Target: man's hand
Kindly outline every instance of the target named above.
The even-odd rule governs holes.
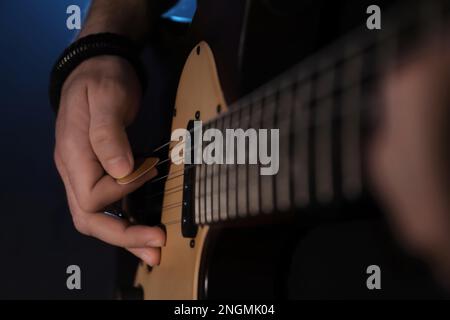
[[[372,150],[371,169],[379,194],[389,210],[389,216],[399,236],[412,251],[426,259],[434,269],[450,286],[450,164],[449,160],[450,94],[450,48],[443,39],[439,39],[413,56],[403,60],[403,64],[390,72],[383,86],[383,95],[386,102],[381,126],[377,132]]]
[[[59,112],[56,123],[56,145],[54,155],[56,165],[64,183],[71,212],[76,229],[81,233],[98,238],[108,243],[125,248],[151,265],[159,264],[160,255],[159,248],[165,244],[165,233],[158,227],[130,225],[126,222],[102,213],[104,208],[136,189],[157,174],[155,169],[147,173],[136,181],[126,185],[119,185],[114,178],[120,178],[132,172],[134,161],[125,129],[133,120],[138,110],[141,94],[140,84],[133,68],[126,60],[115,56],[99,56],[85,61],[76,68],[66,80],[62,89]]]

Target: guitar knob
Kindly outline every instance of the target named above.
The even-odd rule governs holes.
[[[116,299],[119,300],[143,300],[144,298],[144,292],[141,286],[137,287],[132,286],[128,287],[122,287],[116,290]]]

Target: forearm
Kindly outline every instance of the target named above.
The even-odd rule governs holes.
[[[103,0],[93,0],[85,23],[79,35],[80,38],[90,34],[104,32],[110,32],[128,36],[138,44],[142,44],[145,41],[146,35],[152,31],[153,21],[158,15],[157,10],[156,0]]]

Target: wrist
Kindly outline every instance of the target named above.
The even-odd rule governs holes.
[[[117,56],[122,58],[127,61],[133,68],[141,84],[143,92],[146,86],[146,78],[143,66],[139,58],[139,51],[130,40],[125,37],[119,35],[107,33],[102,34],[96,34],[81,38],[75,42],[64,51],[55,64],[52,70],[50,79],[49,94],[51,104],[56,113],[59,107],[59,101],[62,87],[67,78],[71,75],[74,70],[84,62],[94,57],[103,56]]]

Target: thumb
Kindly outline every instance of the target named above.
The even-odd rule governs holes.
[[[94,112],[91,116],[91,119],[89,133],[91,143],[93,150],[106,172],[114,178],[121,178],[132,172],[134,164],[134,160],[132,154],[130,146],[123,122],[116,116],[112,114],[108,115],[101,115]]]

